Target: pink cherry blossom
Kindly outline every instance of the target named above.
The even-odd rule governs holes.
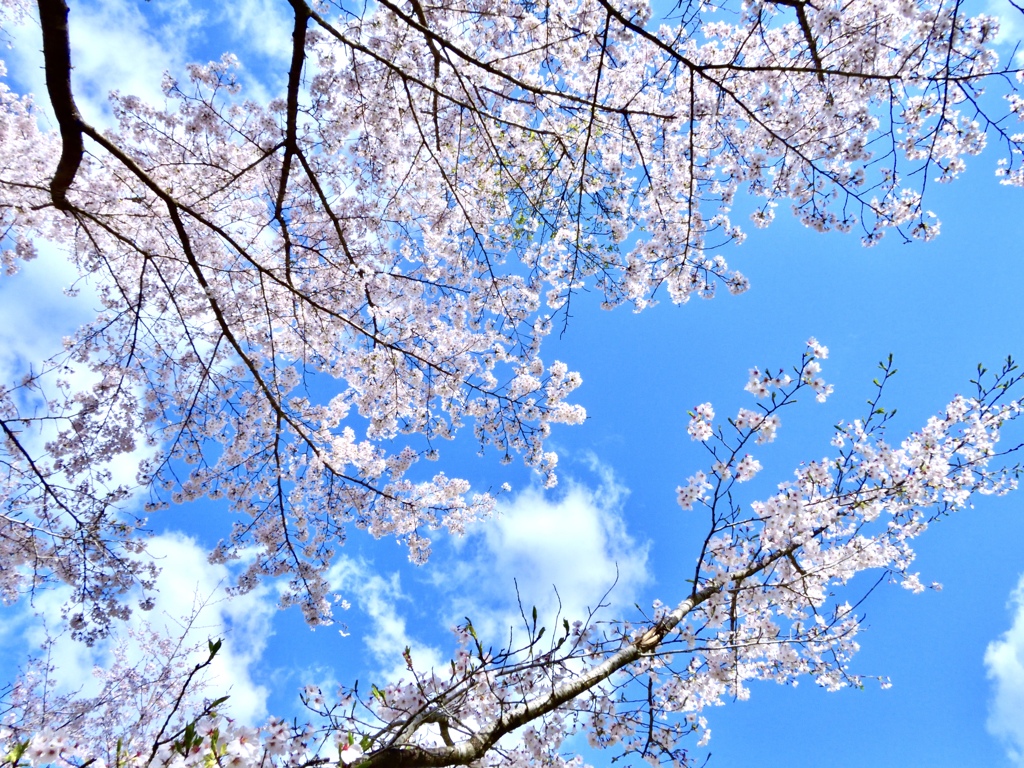
[[[352,531],[401,543],[415,564],[429,559],[432,531],[459,533],[494,514],[495,497],[419,460],[444,461],[446,441],[465,434],[501,463],[520,459],[550,488],[559,480],[551,429],[585,422],[580,374],[545,352],[545,339],[572,317],[571,304],[595,293],[604,307],[645,307],[746,291],[751,281],[727,262],[720,246],[744,242],[743,220],[769,227],[780,204],[816,231],[861,229],[866,246],[892,231],[928,241],[941,227],[925,202],[926,180],[954,181],[993,139],[1003,183],[1024,185],[1024,140],[982,96],[989,82],[1005,87],[1009,113],[1024,120],[1020,73],[998,63],[993,18],[967,16],[954,0],[694,3],[691,18],[661,21],[646,0],[473,0],[280,3],[292,22],[290,60],[265,99],[233,54],[165,76],[157,104],[109,85],[112,126],[93,125],[78,108],[66,0],[2,0],[4,33],[28,15],[43,52],[46,94],[18,94],[0,83],[0,262],[8,278],[45,243],[59,250],[96,292],[97,315],[68,336],[58,355],[0,385],[0,596],[9,604],[58,583],[72,590],[63,618],[73,636],[90,644],[105,637],[136,609],[152,609],[156,567],[145,555],[146,514],[202,498],[220,502],[236,519],[209,555],[214,562],[246,560],[234,589],[241,594],[270,579],[311,625],[330,624],[336,602],[326,573]],[[1003,494],[1017,486],[998,441],[1022,410],[1007,392],[1021,381],[1011,363],[899,442],[887,441],[879,410],[840,425],[832,455],[806,460],[767,497],[739,500],[762,464],[748,451],[777,439],[783,411],[811,393],[822,403],[834,390],[821,374],[829,350],[812,337],[794,367],[751,369],[744,388],[756,403],[718,424],[710,402],[697,406],[686,430],[709,461],[676,490],[677,503],[708,524],[688,577],[653,615],[566,624],[545,641],[528,631],[520,646],[486,651],[469,624],[456,628],[451,667],[427,671],[407,662],[413,678],[330,699],[315,685],[302,689],[311,723],[271,721],[256,730],[228,719],[205,694],[202,674],[220,645],[192,649],[151,632],[129,638],[153,651],[143,664],[118,651],[93,698],[47,695],[48,664],[34,661],[14,685],[0,737],[4,765],[309,768],[338,762],[369,767],[582,765],[562,752],[575,732],[626,760],[685,765],[690,734],[699,745],[711,738],[705,709],[751,695],[751,681],[790,683],[807,676],[829,690],[863,683],[847,664],[858,648],[858,595],[839,597],[857,573],[872,569],[920,592],[912,545],[937,513],[966,509],[974,494]],[[139,515],[131,505],[141,493],[152,500]]]

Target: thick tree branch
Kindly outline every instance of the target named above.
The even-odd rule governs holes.
[[[799,25],[804,35],[813,62],[817,70],[817,77],[820,83],[824,84],[824,67],[819,54],[816,42],[807,17],[805,8],[809,3],[802,0],[771,0],[773,4],[786,6],[794,8],[797,16]]]
[[[302,71],[305,60],[305,43],[309,15],[308,8],[302,3],[293,1],[294,17],[294,27],[292,37],[292,54],[288,82],[287,93],[285,149],[275,204],[274,215],[278,223],[284,243],[285,269],[286,278],[290,283],[291,277],[292,245],[287,219],[284,213],[292,158],[299,152],[297,139],[299,102],[299,95]]]
[[[695,609],[726,588],[727,584],[713,580],[689,597],[635,641],[623,647],[600,664],[546,693],[512,707],[489,725],[482,728],[469,738],[453,746],[432,747],[404,744],[393,746],[371,755],[359,768],[442,768],[455,765],[467,765],[481,758],[505,735],[548,714],[597,686],[643,656],[654,654],[669,634]],[[779,560],[791,555],[802,547],[805,541],[799,541],[759,559],[746,568],[729,575],[732,582],[739,582],[767,569]],[[818,537],[824,529],[817,529],[807,539]]]
[[[61,133],[62,151],[57,168],[50,183],[51,197],[56,208],[65,211],[73,210],[67,199],[67,192],[73,182],[83,156],[82,120],[74,100],[71,85],[71,67],[68,22],[69,8],[64,0],[38,0],[38,4],[43,40],[43,50],[47,90]]]

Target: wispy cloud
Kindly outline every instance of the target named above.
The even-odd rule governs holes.
[[[220,27],[231,40],[232,50],[240,49],[259,58],[264,58],[278,64],[289,61],[292,44],[291,34],[294,23],[289,13],[284,10],[287,6],[273,0],[236,0],[236,2],[224,5],[218,20]]]
[[[140,11],[138,5],[127,0],[106,0],[96,3],[88,2],[75,5],[68,18],[73,66],[72,79],[77,104],[86,119],[98,125],[109,126],[114,120],[108,101],[109,91],[116,89],[122,93],[136,95],[151,103],[161,104],[164,98],[161,88],[164,71],[181,72],[187,57],[187,43],[195,30],[190,28],[189,20],[180,16],[174,19],[176,26],[156,24]],[[13,48],[3,56],[10,62],[9,70],[21,87],[37,96],[37,102],[47,115],[49,110],[41,50],[41,34],[38,22],[34,18],[12,30]]]
[[[156,537],[147,548],[150,553],[162,561],[163,568],[158,586],[159,592],[154,610],[170,622],[187,613],[197,601],[205,601],[191,632],[191,640],[224,639],[223,647],[214,662],[209,682],[211,693],[231,696],[228,705],[234,717],[247,722],[256,722],[265,718],[268,690],[253,678],[273,629],[272,624],[277,612],[276,593],[265,584],[245,594],[228,597],[227,590],[234,582],[235,575],[226,565],[208,563],[206,549],[194,540],[179,533],[169,533]]]
[[[95,293],[87,288],[73,299],[63,295],[64,290],[74,287],[79,278],[77,270],[56,247],[41,240],[37,245],[38,257],[31,262],[23,264],[15,276],[0,275],[0,381],[10,381],[20,377],[29,365],[37,367],[43,360],[61,351],[63,337],[72,333],[81,325],[95,317],[98,301]]]
[[[402,656],[407,647],[418,670],[441,669],[443,655],[436,649],[420,640],[418,634],[410,632],[406,620],[401,614],[400,604],[409,602],[410,598],[402,589],[398,572],[387,576],[375,571],[369,564],[352,558],[340,557],[332,567],[329,576],[333,589],[352,598],[358,609],[366,614],[372,624],[362,639],[377,667],[373,670],[389,681],[409,676]]]
[[[124,0],[88,0],[74,4],[68,19],[73,66],[72,80],[76,101],[84,117],[95,125],[110,127],[115,123],[107,95],[114,89],[125,95],[133,95],[159,107],[165,102],[162,86],[165,71],[180,79],[185,79],[185,64],[219,59],[227,50],[233,52],[242,64],[247,94],[263,102],[283,86],[279,68],[290,59],[292,22],[279,3],[268,0],[250,0],[198,8],[184,0],[165,0],[145,4]],[[37,103],[52,128],[56,126],[47,98],[39,22],[32,15],[6,31],[12,42],[11,50],[2,52],[17,91],[35,94]]]
[[[647,546],[630,535],[621,511],[628,494],[609,468],[591,457],[588,462],[597,482],[591,485],[564,477],[559,496],[531,487],[499,505],[497,517],[438,547],[433,560],[403,586],[399,574],[380,571],[373,563],[341,556],[332,567],[329,576],[333,590],[351,600],[355,610],[370,622],[360,634],[375,667],[370,671],[392,681],[408,676],[402,654],[409,647],[416,670],[444,669],[454,644],[444,631],[470,617],[478,634],[489,644],[505,646],[511,629],[522,640],[523,617],[537,608],[539,624],[554,634],[556,620],[586,620],[602,603],[605,608],[597,617],[615,616],[636,602],[640,587],[649,581]],[[426,626],[413,623],[412,615],[429,618]],[[413,606],[427,600],[433,609],[426,612]]]
[[[58,395],[55,387],[58,376],[50,361],[64,355],[63,340],[94,319],[100,302],[93,287],[52,243],[38,241],[36,259],[22,265],[17,275],[0,277],[0,387],[10,388],[21,413],[38,417],[48,412],[47,397]],[[153,456],[157,449],[138,439],[133,450],[112,456],[100,469],[111,471],[110,486],[134,487],[140,462]],[[59,428],[67,423],[43,419],[33,427],[24,429],[19,437],[21,443],[38,457],[46,454],[45,445],[57,436]],[[67,382],[71,393],[87,392],[102,379],[86,363],[60,367],[59,378]],[[44,371],[51,372],[38,378],[39,389],[17,388],[29,372],[37,376]],[[74,296],[63,295],[67,289],[73,289]]]
[[[1007,0],[987,0],[984,10],[985,14],[998,18],[1000,25],[1000,30],[996,40],[996,44],[1007,44],[1012,45],[1019,41],[1024,30],[1024,15]]]
[[[996,49],[1005,65],[1020,66],[1024,60],[1024,51],[1019,50],[1019,45],[1024,37],[1024,14],[1008,0],[986,0],[983,12],[987,15],[997,18],[999,22],[999,31],[994,41]],[[1008,60],[1015,50],[1013,61]]]
[[[148,541],[148,552],[164,566],[157,583],[159,591],[152,611],[134,613],[129,625],[138,629],[145,624],[171,638],[181,638],[183,646],[204,645],[207,639],[223,639],[223,645],[205,678],[209,696],[231,696],[225,708],[237,720],[255,724],[267,716],[266,701],[270,691],[255,679],[255,672],[262,658],[277,609],[270,589],[265,587],[229,599],[226,590],[234,581],[227,566],[207,562],[205,550],[192,539],[179,533],[165,533]],[[7,611],[2,635],[7,653],[33,654],[52,638],[51,657],[57,661],[56,685],[59,693],[79,692],[84,696],[96,695],[98,684],[92,669],[109,667],[124,632],[90,648],[64,634],[53,639],[53,633],[63,624],[60,611],[70,592],[59,588],[39,593],[32,602]],[[149,649],[129,643],[132,662],[144,660]]]
[[[449,587],[452,618],[471,617],[475,627],[493,639],[508,638],[509,628],[523,628],[520,605],[528,617],[536,606],[539,622],[553,630],[555,619],[586,620],[604,599],[608,616],[616,615],[616,608],[635,604],[639,588],[648,581],[647,545],[632,538],[621,511],[629,491],[618,483],[611,469],[590,456],[590,467],[599,482],[593,487],[566,477],[562,494],[556,496],[533,487],[500,504],[497,517],[474,530],[464,540],[455,542],[452,560],[442,570],[443,586]]]
[[[988,645],[984,658],[988,676],[994,682],[994,695],[991,701],[988,722],[988,730],[1005,744],[1008,755],[1013,762],[1024,768],[1024,574],[1010,598],[1010,606],[1013,611],[1013,620],[1010,629],[999,638]]]

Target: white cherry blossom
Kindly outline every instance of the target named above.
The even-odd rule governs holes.
[[[460,532],[493,513],[494,497],[418,460],[445,460],[445,442],[466,433],[498,461],[522,460],[554,486],[558,459],[549,441],[554,424],[580,425],[587,414],[573,399],[583,377],[542,348],[589,292],[610,309],[744,292],[751,282],[724,259],[720,246],[744,241],[743,220],[768,227],[781,206],[811,229],[859,232],[866,246],[891,232],[928,241],[941,225],[925,205],[926,180],[953,181],[991,140],[1004,158],[997,171],[1007,184],[1024,185],[1024,142],[983,95],[988,83],[1007,89],[1005,107],[1023,119],[1019,73],[997,61],[994,18],[968,17],[954,0],[695,3],[683,19],[662,20],[645,0],[507,0],[342,2],[287,0],[293,50],[280,90],[259,102],[233,54],[165,76],[159,104],[111,88],[112,127],[89,124],[75,102],[66,0],[2,0],[4,30],[29,14],[38,22],[52,125],[44,125],[31,97],[0,83],[0,257],[7,278],[45,242],[59,248],[97,292],[98,315],[67,337],[62,353],[0,386],[0,594],[6,604],[58,582],[74,590],[64,618],[76,638],[95,643],[137,607],[151,608],[155,569],[144,557],[146,514],[201,498],[220,501],[235,519],[209,556],[219,562],[248,558],[234,590],[243,593],[270,579],[313,626],[333,620],[327,570],[352,530],[400,542],[416,564],[429,559],[431,531]],[[529,632],[518,648],[485,651],[470,624],[457,628],[451,667],[377,688],[366,696],[304,688],[310,724],[272,720],[255,731],[229,719],[204,695],[200,673],[220,646],[187,650],[156,637],[149,667],[116,658],[92,700],[42,696],[46,667],[30,666],[14,687],[0,745],[4,765],[302,767],[581,764],[562,749],[575,731],[620,757],[683,765],[690,745],[711,738],[704,709],[749,694],[751,680],[790,682],[807,675],[829,690],[863,682],[847,665],[856,650],[860,616],[842,592],[856,573],[872,568],[918,592],[912,543],[938,513],[966,508],[973,494],[1001,494],[1016,486],[998,439],[1021,413],[1008,391],[1020,381],[1011,363],[898,443],[887,443],[882,409],[840,425],[832,455],[808,461],[766,498],[739,500],[761,465],[753,452],[778,437],[782,411],[807,394],[823,402],[834,389],[821,374],[829,350],[812,337],[795,367],[751,369],[744,388],[756,399],[720,424],[710,403],[698,405],[686,430],[709,459],[677,491],[678,504],[708,522],[688,579],[648,618],[568,623],[551,639]],[[113,474],[113,461],[135,461],[134,479]],[[153,501],[137,514],[130,503],[142,492]]]

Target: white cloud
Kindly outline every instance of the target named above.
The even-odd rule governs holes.
[[[83,5],[68,17],[72,44],[73,82],[77,101],[84,117],[98,124],[108,123],[110,114],[107,101],[109,91],[116,89],[125,94],[135,95],[150,103],[161,104],[164,98],[161,88],[163,72],[180,70],[185,58],[184,42],[188,35],[155,33],[135,3],[129,3],[124,0],[107,0],[98,4]]]
[[[146,4],[123,0],[88,0],[74,4],[68,18],[73,68],[72,79],[76,101],[84,117],[95,125],[109,128],[114,122],[107,95],[114,89],[160,107],[165,101],[162,89],[163,73],[168,72],[174,77],[184,81],[187,63],[204,63],[230,51],[240,59],[245,95],[262,103],[281,91],[291,53],[293,20],[286,6],[272,0],[239,0],[233,3],[198,6],[185,0],[162,0]],[[8,62],[9,75],[17,81],[16,91],[34,94],[50,128],[57,127],[48,101],[41,47],[41,30],[33,13],[6,31],[13,45],[1,57]]]
[[[509,628],[523,629],[523,622],[515,591],[528,618],[534,606],[538,612],[538,623],[553,631],[555,619],[585,620],[603,599],[607,606],[597,618],[621,615],[621,609],[636,603],[638,589],[650,579],[647,567],[647,545],[631,538],[620,510],[629,492],[617,482],[612,471],[591,457],[591,468],[601,480],[595,489],[568,478],[565,493],[554,499],[538,488],[526,489],[507,502],[500,503],[497,517],[478,526],[462,541],[456,543],[457,559],[444,569],[444,581],[452,590],[452,618],[470,617],[477,629],[496,641],[508,637]]]
[[[423,642],[422,637],[438,637],[438,624],[418,628],[403,617],[403,604],[429,596],[443,622],[451,627],[470,617],[478,633],[489,643],[506,645],[510,628],[524,628],[516,593],[528,617],[536,605],[539,625],[547,628],[549,637],[556,635],[556,619],[585,620],[603,599],[605,607],[597,618],[616,617],[636,602],[639,588],[648,581],[647,546],[630,537],[620,510],[629,492],[616,481],[612,471],[591,457],[590,464],[599,481],[594,488],[570,479],[565,481],[566,491],[554,499],[538,488],[529,488],[500,505],[496,517],[475,527],[462,539],[452,539],[448,554],[438,552],[423,574],[432,583],[413,585],[414,596],[402,589],[398,573],[381,573],[370,563],[342,557],[332,566],[329,577],[333,590],[348,597],[371,622],[361,639],[384,679],[392,681],[409,676],[401,655],[408,646],[417,670],[443,669],[454,645],[450,640],[439,649]]]
[[[990,704],[990,711],[987,725],[990,732],[1004,742],[1010,759],[1024,768],[1024,693],[1024,574],[1011,596],[1010,604],[1014,613],[1012,627],[999,638],[988,645],[984,658],[988,676],[994,683],[994,696]]]
[[[108,93],[113,90],[138,96],[151,103],[161,104],[164,99],[161,88],[163,72],[181,72],[187,56],[186,46],[192,31],[188,25],[198,23],[199,19],[188,19],[180,15],[171,19],[175,25],[154,26],[139,9],[137,4],[125,0],[105,0],[101,2],[76,4],[69,14],[69,29],[73,67],[72,78],[76,101],[83,116],[95,125],[108,126],[114,121],[108,103]],[[41,34],[38,22],[34,17],[11,31],[14,49],[5,56],[10,62],[9,70],[29,91],[37,96],[37,103],[50,115],[41,52]]]
[[[228,597],[225,589],[234,581],[226,565],[208,563],[205,550],[191,538],[178,533],[164,533],[149,540],[147,550],[162,566],[155,606],[151,612],[134,612],[129,625],[138,630],[146,624],[172,638],[181,638],[184,646],[205,645],[205,640],[224,640],[206,678],[206,692],[210,697],[231,696],[225,708],[232,717],[246,723],[257,724],[266,718],[268,689],[255,681],[253,676],[271,634],[276,605],[269,588],[264,586],[240,596]],[[120,634],[91,648],[70,639],[66,633],[55,638],[49,654],[57,663],[57,692],[65,693],[80,691],[83,696],[95,695],[98,684],[92,673],[93,667],[107,668],[112,662],[114,649],[123,636],[123,628]],[[9,650],[14,641],[12,628],[17,627],[25,653],[36,653],[61,624],[60,611],[69,593],[65,587],[38,593],[31,605],[25,605],[14,614],[5,616],[4,644]],[[129,661],[143,661],[151,649],[129,642]]]
[[[44,359],[61,351],[61,339],[95,317],[98,304],[95,293],[87,289],[74,299],[63,295],[64,289],[74,286],[79,277],[77,270],[57,247],[40,240],[36,243],[38,258],[23,264],[17,275],[0,277],[0,382],[19,378],[28,364],[38,366]]]
[[[404,650],[408,647],[417,671],[440,669],[443,665],[442,656],[436,649],[421,642],[409,633],[406,620],[399,614],[398,604],[411,599],[402,591],[398,573],[393,573],[388,577],[376,572],[367,564],[350,558],[340,557],[330,570],[329,579],[334,590],[352,596],[358,608],[365,612],[372,622],[372,629],[362,638],[377,666],[376,670],[389,682],[409,677],[403,657]]]
[[[1005,64],[1020,67],[1024,62],[1024,51],[1019,50],[1019,45],[1024,37],[1024,14],[1007,0],[987,0],[983,12],[987,15],[996,17],[999,22],[999,31],[994,41],[996,49]],[[1012,61],[1007,60],[1013,51],[1016,51]]]
[[[276,65],[290,60],[292,46],[292,32],[294,24],[292,15],[284,11],[284,5],[273,0],[236,0],[236,2],[224,5],[219,21],[234,45],[240,47],[243,52],[248,51],[271,60]]]
[[[265,718],[268,690],[253,680],[253,671],[261,659],[272,630],[272,621],[277,612],[276,599],[269,586],[263,585],[246,594],[229,597],[226,591],[235,578],[226,565],[208,563],[206,549],[190,538],[177,532],[156,536],[146,547],[151,554],[162,561],[163,570],[158,583],[159,593],[153,613],[171,620],[187,615],[197,599],[206,602],[190,632],[189,640],[221,639],[225,642],[213,665],[209,683],[211,694],[231,696],[228,706],[233,716],[246,722],[256,722]]]
[[[1020,11],[1005,0],[987,0],[984,13],[999,19],[1000,31],[995,41],[997,44],[1012,45],[1020,40],[1024,29],[1022,23],[1024,16]]]
[[[21,265],[17,274],[0,278],[0,387],[14,387],[31,371],[37,374],[48,368],[47,361],[63,354],[63,339],[74,334],[78,328],[95,319],[99,300],[92,287],[58,247],[40,239],[36,243],[38,258]],[[139,440],[134,450],[115,456],[99,468],[111,472],[110,486],[134,487],[140,462],[155,455],[156,449]],[[47,411],[46,397],[55,395],[56,371],[39,379],[43,390],[14,390],[21,413],[39,415]],[[57,436],[58,421],[42,421],[38,429],[27,429],[19,436],[23,445],[37,456],[44,455],[46,443]],[[68,382],[71,392],[86,392],[101,379],[84,363],[60,370],[60,378]],[[77,293],[72,297],[63,293],[73,287]]]

